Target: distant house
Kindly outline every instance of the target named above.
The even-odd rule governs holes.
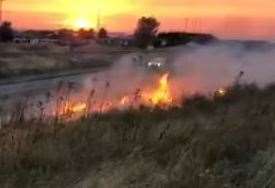
[[[30,39],[26,38],[27,37],[16,36],[15,38],[14,36],[13,42],[19,44],[26,43],[30,43]]]
[[[56,39],[40,38],[42,39],[38,38],[34,38],[20,37],[15,37],[13,41],[14,43],[21,44],[37,45],[41,45],[54,44],[58,42],[58,40]]]
[[[34,46],[40,45],[43,46],[50,44],[58,43],[59,39],[58,41],[57,35],[53,32],[47,31],[49,32],[37,31],[28,31],[20,33],[18,32],[17,32],[14,38],[13,42],[19,44],[26,44]]]

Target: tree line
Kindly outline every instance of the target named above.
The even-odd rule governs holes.
[[[135,42],[138,47],[144,48],[151,44],[152,44],[156,37],[160,24],[156,18],[152,17],[143,17],[138,20],[138,21],[136,29],[134,32],[134,38]],[[94,29],[79,29],[77,32],[78,37],[82,39],[92,39],[97,37],[98,38],[106,38],[108,37],[108,33],[106,29],[105,28],[101,28],[97,33]],[[15,35],[12,26],[11,22],[3,22],[0,26],[0,42],[8,42],[12,41]],[[72,36],[75,32],[72,30],[66,29],[63,29],[59,30],[59,35],[65,38],[68,37],[72,37]]]
[[[77,31],[76,31],[69,29],[62,29],[58,30],[57,35],[53,37],[58,38],[63,38],[67,39],[74,38],[76,33],[76,37],[77,37],[80,39],[89,39],[100,38],[98,39],[106,38],[108,37],[108,33],[106,29],[101,27],[97,33],[94,29],[84,29],[82,28]],[[12,23],[10,22],[4,21],[0,26],[0,42],[12,42],[15,36],[15,31],[12,26]],[[25,32],[26,33],[31,33],[36,36],[44,36],[47,34],[49,34],[53,32],[51,31],[37,31],[30,30]]]

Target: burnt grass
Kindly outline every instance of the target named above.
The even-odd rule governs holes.
[[[102,115],[92,115],[70,123],[23,123],[2,127],[0,131],[0,187],[120,187],[170,187],[196,188],[247,187],[275,187],[275,93],[275,86],[270,86],[259,90],[254,84],[244,86],[235,86],[230,88],[226,96],[209,98],[198,95],[186,99],[181,107],[175,107],[165,110],[160,108],[150,109],[146,107],[141,107],[137,110],[131,109],[123,112],[115,111]]]

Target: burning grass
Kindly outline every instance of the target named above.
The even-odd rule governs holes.
[[[153,104],[156,105],[162,104],[163,105],[171,104],[173,100],[171,94],[170,86],[168,80],[169,75],[168,73],[164,73],[166,74],[162,75],[159,81],[159,85],[157,89],[150,94],[148,96],[149,100],[152,101]]]
[[[53,123],[39,122],[23,122],[0,129],[0,187],[105,187],[142,187],[146,186],[155,187],[204,187],[208,188],[231,187],[274,187],[274,146],[275,140],[274,123],[275,119],[274,86],[261,90],[254,86],[236,86],[227,89],[226,95],[222,96],[218,95],[212,98],[196,95],[184,100],[184,105],[165,109],[158,107],[153,108],[144,107],[122,111],[111,111],[87,117],[71,122],[57,122]],[[76,109],[84,109],[84,105],[76,104]],[[125,98],[124,102],[129,99]]]
[[[80,88],[73,82],[60,82],[54,91],[46,93],[46,95],[37,100],[27,97],[20,101],[15,102],[11,107],[8,118],[6,116],[6,124],[13,124],[18,122],[29,121],[64,121],[66,122],[84,117],[92,116],[98,113],[106,113],[117,110],[136,109],[140,108],[142,106],[153,108],[157,106],[163,109],[180,104],[174,101],[175,96],[172,91],[168,73],[156,76],[151,80],[155,80],[154,82],[141,86],[141,89],[138,88],[129,93],[121,91],[119,93],[115,93],[110,82],[106,81],[103,88],[100,90],[93,87],[85,88]],[[7,113],[10,110],[6,109]]]

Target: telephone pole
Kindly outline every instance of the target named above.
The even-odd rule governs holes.
[[[0,23],[2,23],[2,19],[3,9],[3,1],[5,0],[0,0]]]
[[[97,18],[97,31],[99,31],[101,26],[101,11],[102,10],[98,9]],[[0,0],[0,1],[1,1],[2,0]]]

